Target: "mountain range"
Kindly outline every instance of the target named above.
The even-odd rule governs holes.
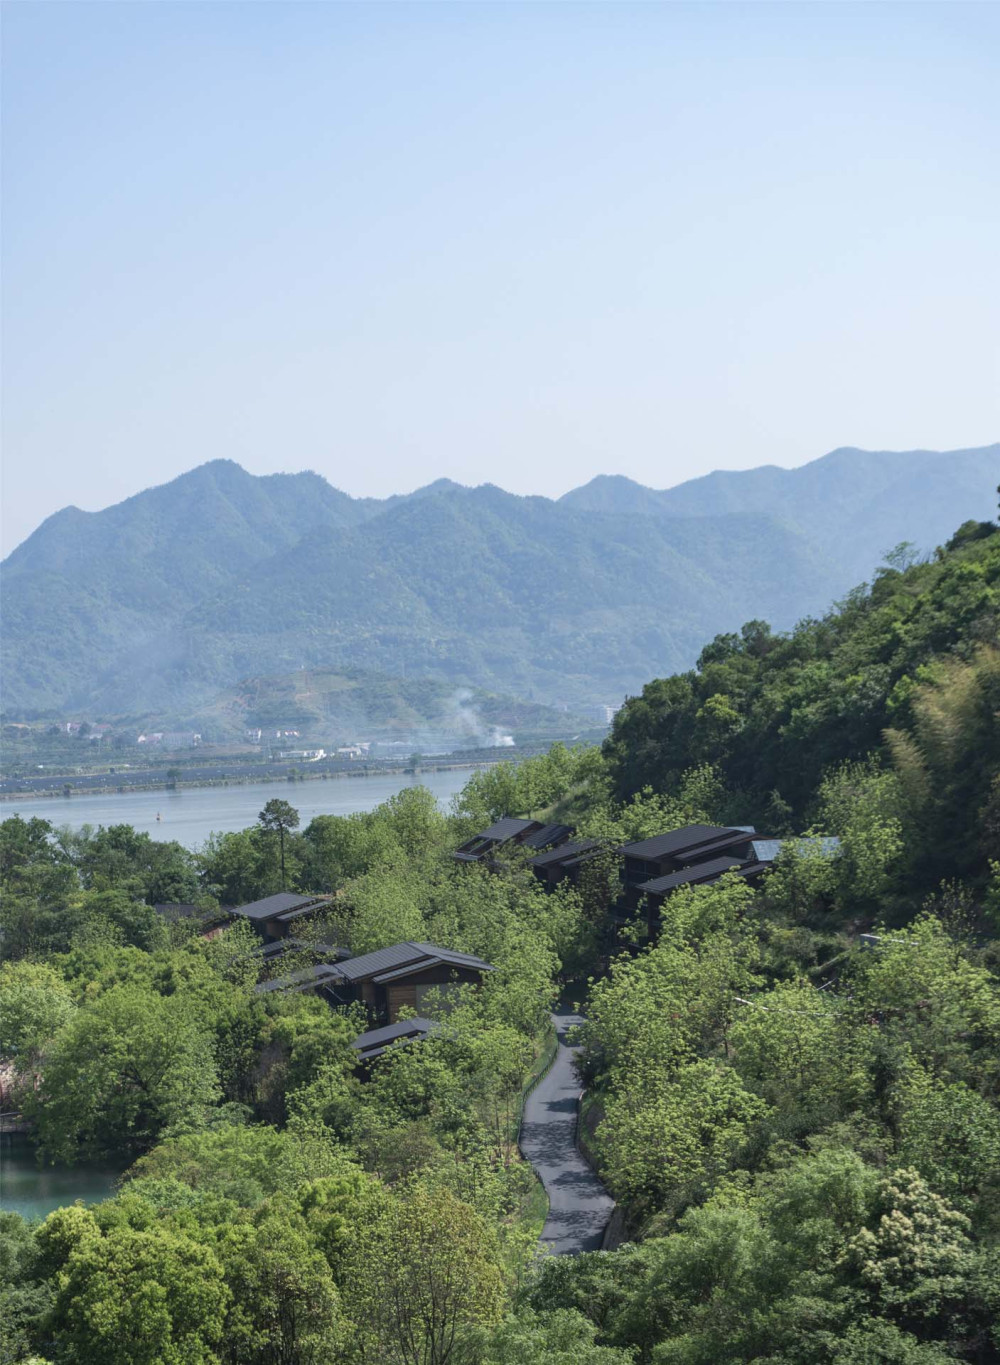
[[[818,614],[873,571],[890,549],[903,540],[928,553],[965,520],[992,516],[1000,467],[1000,445],[947,452],[871,452],[844,447],[800,468],[717,472],[659,492],[618,476],[601,476],[557,499],[514,496],[490,484],[468,489],[446,480],[385,500],[351,498],[314,473],[253,476],[231,461],[218,459],[97,513],[66,507],[45,522],[0,565],[3,709],[13,717],[75,710],[96,716],[154,711],[190,713],[245,678],[310,668],[353,669],[488,688],[546,704],[616,701],[652,676],[689,667],[708,638],[756,617],[784,629],[805,615]]]

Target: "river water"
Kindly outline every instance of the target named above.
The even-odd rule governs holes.
[[[471,769],[462,768],[413,774],[387,774],[291,782],[281,781],[214,787],[123,793],[106,792],[6,801],[0,807],[0,820],[18,814],[27,819],[36,815],[57,826],[68,825],[75,830],[85,825],[129,824],[159,840],[176,841],[191,849],[200,847],[212,832],[235,832],[254,824],[265,802],[279,796],[299,811],[302,827],[319,814],[345,815],[370,810],[407,786],[426,785],[444,810],[473,774]]]
[[[25,1219],[41,1219],[57,1208],[82,1200],[86,1203],[98,1202],[111,1196],[120,1171],[116,1168],[99,1166],[55,1167],[39,1166],[32,1146],[23,1138],[1,1137],[0,1142],[0,1211],[20,1213]]]

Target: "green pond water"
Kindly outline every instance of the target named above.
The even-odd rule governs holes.
[[[57,1208],[82,1200],[90,1205],[112,1196],[120,1169],[102,1166],[39,1166],[34,1149],[25,1139],[5,1137],[0,1140],[0,1210],[17,1212],[27,1219],[41,1219]]]

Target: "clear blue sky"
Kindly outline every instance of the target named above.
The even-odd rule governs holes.
[[[58,506],[99,507],[219,455],[257,472],[314,468],[351,493],[385,495],[442,477],[555,495],[604,471],[663,487],[712,468],[802,463],[837,445],[950,448],[996,440],[1000,413],[1000,6],[993,4],[561,4],[85,3],[8,4],[5,15],[4,506],[8,549]]]

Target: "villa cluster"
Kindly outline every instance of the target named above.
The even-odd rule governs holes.
[[[334,896],[283,892],[207,915],[193,905],[164,904],[156,907],[166,918],[199,918],[206,935],[218,934],[226,923],[241,920],[252,925],[261,940],[253,952],[260,962],[262,978],[254,990],[258,995],[308,993],[324,997],[332,1006],[363,1005],[372,1027],[353,1041],[361,1070],[390,1047],[426,1038],[438,1025],[430,1015],[440,1015],[464,988],[481,984],[494,966],[475,955],[424,942],[406,941],[356,956],[342,946],[301,937],[302,925],[332,907]],[[452,856],[461,864],[476,864],[496,873],[512,859],[523,859],[535,878],[550,891],[565,880],[576,883],[585,867],[601,856],[618,865],[620,892],[612,913],[619,924],[645,910],[650,936],[654,936],[665,899],[684,886],[709,884],[728,874],[752,881],[768,871],[787,840],[761,837],[752,826],[689,825],[638,841],[616,846],[594,838],[574,839],[571,825],[507,817],[497,821],[458,848]],[[801,839],[793,841],[829,857],[837,850],[837,839]]]

